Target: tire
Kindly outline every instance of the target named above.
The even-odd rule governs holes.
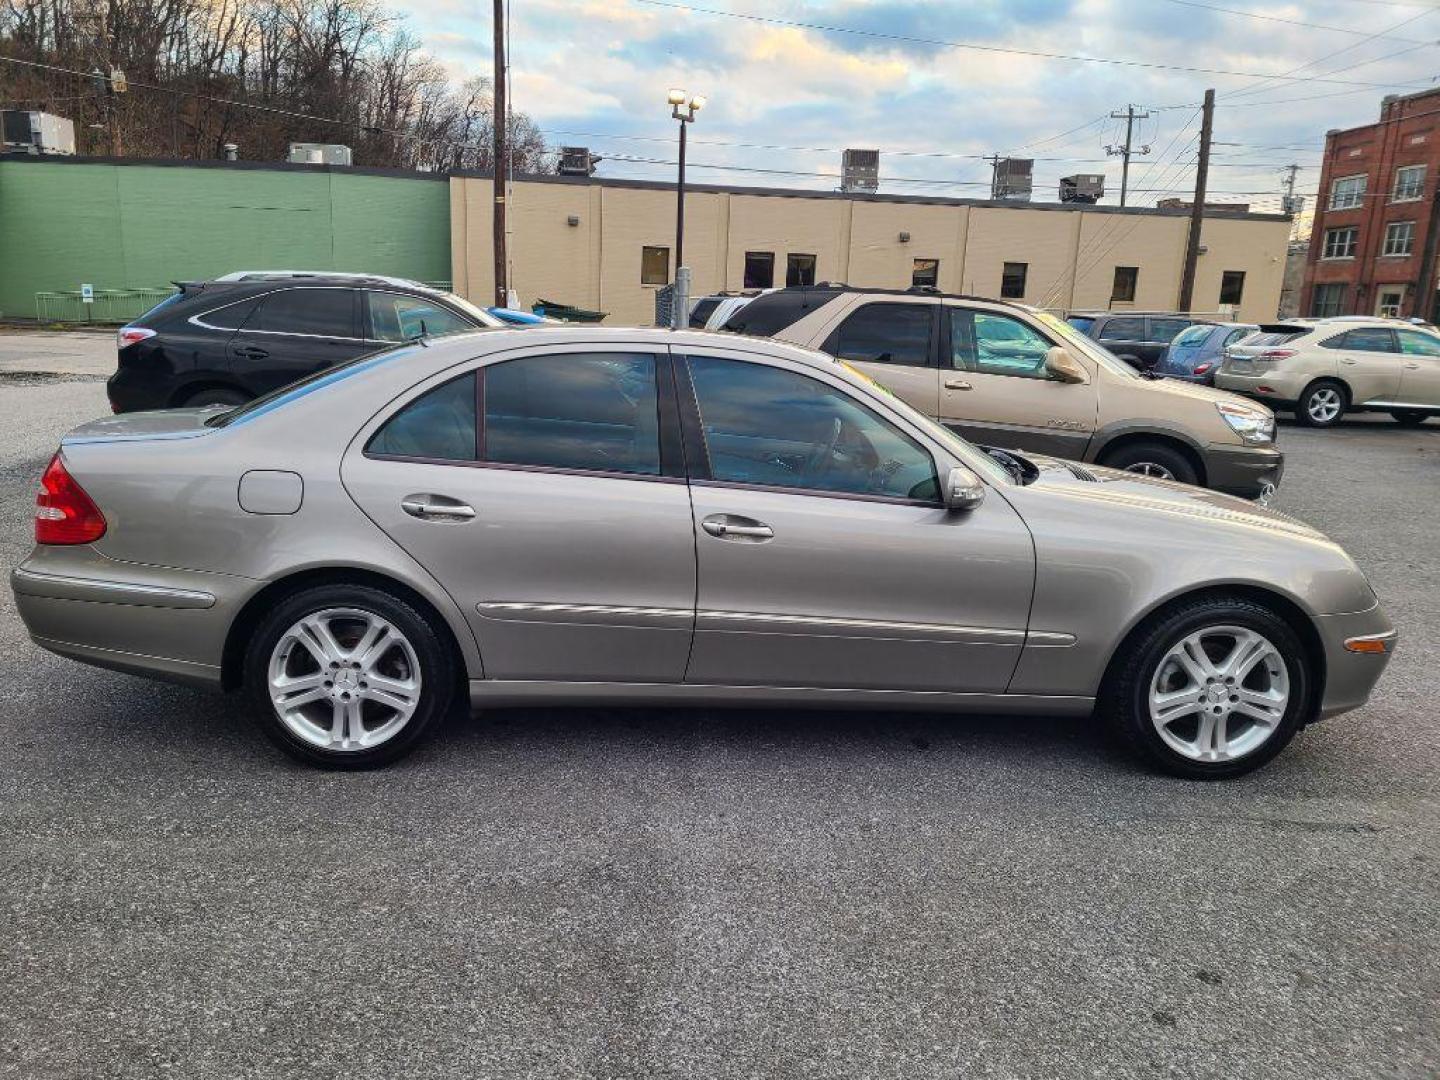
[[[192,408],[218,405],[222,405],[233,408],[245,404],[251,398],[237,390],[219,387],[199,390],[185,399],[182,406]]]
[[[1320,380],[1307,387],[1300,397],[1295,408],[1295,417],[1300,424],[1316,428],[1329,428],[1338,424],[1348,408],[1348,395],[1343,384],[1330,380]]]
[[[459,675],[454,655],[436,622],[402,599],[373,586],[336,584],[308,588],[279,602],[257,628],[247,648],[244,663],[245,692],[261,732],[285,753],[307,764],[327,769],[360,770],[384,766],[409,754],[449,713]],[[285,691],[272,687],[272,678],[295,680],[284,716],[273,695]],[[324,624],[329,638],[302,627],[302,620]],[[367,659],[357,659],[370,634],[373,646]],[[408,719],[403,713],[393,702],[409,705]]]
[[[1198,470],[1183,451],[1164,443],[1152,441],[1142,441],[1127,444],[1101,456],[1099,463],[1105,466],[1193,485],[1199,484]]]
[[[1113,733],[1126,748],[1160,770],[1182,778],[1207,781],[1230,779],[1257,769],[1279,754],[1296,734],[1304,719],[1312,683],[1312,662],[1293,628],[1267,607],[1242,597],[1198,598],[1160,612],[1128,639],[1113,662],[1100,695],[1100,708]],[[1223,682],[1228,650],[1258,637],[1256,665],[1241,675],[1237,686]],[[1209,664],[1201,680],[1171,658],[1187,639],[1199,642]],[[1151,694],[1192,694],[1196,695],[1193,709],[1184,696],[1170,704],[1168,718],[1156,718]],[[1252,701],[1234,708],[1240,694],[1252,694]],[[1283,692],[1283,697],[1266,704],[1260,700]],[[1251,711],[1257,709],[1267,716],[1262,722]]]
[[[1393,410],[1389,413],[1395,421],[1404,426],[1415,427],[1424,424],[1431,414],[1417,410]]]

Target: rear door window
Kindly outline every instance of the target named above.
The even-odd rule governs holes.
[[[1406,354],[1434,357],[1440,356],[1440,340],[1433,336],[1415,331],[1401,330],[1397,332],[1400,344],[1400,351]]]
[[[475,461],[477,454],[476,425],[476,375],[472,372],[426,393],[400,410],[371,439],[366,449],[370,454],[444,461]]]
[[[902,303],[870,303],[864,305],[848,316],[827,341],[825,350],[835,356],[853,362],[878,363],[922,367],[930,364],[934,305]]]
[[[247,328],[266,332],[328,337],[358,338],[356,323],[356,292],[352,290],[324,288],[286,289],[263,297],[257,320],[252,320]]]
[[[242,328],[260,303],[260,298],[252,298],[209,311],[200,316],[200,321],[215,328],[235,330]]]
[[[1107,320],[1102,326],[1098,336],[1098,340],[1105,341],[1143,341],[1145,336],[1144,320],[1140,318],[1116,318]]]

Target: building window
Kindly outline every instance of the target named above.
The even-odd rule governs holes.
[[[811,286],[815,285],[816,261],[816,256],[812,254],[800,254],[792,253],[787,255],[786,282],[786,287],[805,286]]]
[[[1321,257],[1325,259],[1348,258],[1354,257],[1357,241],[1358,229],[1354,226],[1341,228],[1325,230]]]
[[[1022,299],[1025,295],[1028,264],[1017,262],[1004,262],[1001,286],[1001,297],[1011,299]]]
[[[1379,316],[1394,318],[1399,317],[1404,297],[1403,287],[1398,289],[1384,289],[1380,291],[1377,312]]]
[[[1337,283],[1315,285],[1312,294],[1311,316],[1315,318],[1324,318],[1337,316],[1342,314],[1346,285]]]
[[[646,285],[665,285],[670,281],[669,271],[670,251],[669,247],[644,246],[642,251],[641,284]]]
[[[1419,200],[1423,195],[1426,167],[1422,165],[1399,167],[1396,172],[1394,189],[1392,200],[1397,202]]]
[[[914,260],[912,271],[912,287],[925,287],[934,288],[938,287],[938,272],[939,260],[919,258]]]
[[[773,252],[745,252],[743,287],[747,289],[768,289],[774,286],[774,265],[775,257]]]
[[[1383,243],[1382,256],[1410,256],[1413,250],[1414,228],[1414,222],[1395,222],[1387,225]]]
[[[1115,266],[1111,302],[1134,302],[1135,298],[1138,279],[1138,267]]]
[[[1245,277],[1245,271],[1224,271],[1222,275],[1219,298],[1219,303],[1223,305],[1239,305],[1242,301]]]
[[[1332,184],[1329,209],[1334,210],[1346,209],[1361,206],[1365,194],[1367,178],[1365,174],[1335,179]]]

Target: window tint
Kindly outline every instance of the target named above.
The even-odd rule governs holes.
[[[836,288],[775,292],[758,297],[738,310],[727,319],[724,329],[753,336],[770,336],[796,322],[801,318],[833,300],[840,293]]]
[[[745,252],[743,287],[747,289],[765,289],[772,288],[774,284],[774,265],[775,257],[773,252]]]
[[[689,324],[690,328],[702,328],[721,301],[719,297],[707,297],[696,302],[690,313]]]
[[[305,334],[315,336],[357,337],[354,321],[355,293],[349,289],[287,289],[267,295],[261,302],[258,319],[247,324],[248,328],[271,332]]]
[[[933,288],[938,286],[938,275],[939,259],[920,258],[913,260],[912,275],[912,287],[929,287]]]
[[[201,314],[200,320],[211,326],[226,329],[239,329],[244,325],[259,304],[259,298],[252,298]]]
[[[1135,298],[1138,279],[1138,267],[1126,266],[1115,266],[1111,301],[1133,302]]]
[[[787,258],[786,287],[809,286],[815,284],[816,256],[812,254],[789,254]]]
[[[1323,343],[1328,347],[1354,351],[1379,352],[1396,352],[1392,332],[1386,327],[1370,327],[1350,330]]]
[[[932,305],[901,303],[870,303],[862,306],[844,321],[827,343],[826,352],[849,361],[917,366],[927,366],[930,362],[931,351]]]
[[[641,283],[645,285],[663,285],[669,283],[669,273],[670,253],[668,247],[646,246],[642,248]]]
[[[1305,336],[1311,331],[1303,329],[1298,329],[1287,331],[1261,331],[1243,341],[1246,346],[1252,347],[1281,345]]]
[[[949,308],[953,363],[954,368],[985,374],[1040,378],[1046,378],[1045,357],[1052,343],[1028,325],[1008,316],[959,308]]]
[[[391,293],[370,292],[366,294],[371,319],[371,335],[373,339],[393,342],[410,341],[422,336],[436,337],[473,330],[474,326],[457,314],[444,307],[423,298]]]
[[[710,357],[691,357],[689,363],[713,478],[719,481],[935,501],[939,490],[933,458],[917,443],[845,393],[818,380],[773,367]]]
[[[484,427],[482,439],[483,460],[499,463],[656,475],[660,473],[658,413],[654,357],[646,355],[610,354],[568,354],[528,357],[487,366],[483,373]]]
[[[1026,283],[1028,272],[1028,263],[1006,262],[1003,268],[1001,286],[1001,298],[1023,299],[1025,295]]]
[[[1245,278],[1245,271],[1224,271],[1222,275],[1219,299],[1220,304],[1239,305],[1242,301]]]
[[[1185,320],[1153,318],[1150,321],[1150,328],[1149,341],[1167,343],[1171,341],[1181,332],[1192,324]]]
[[[1435,357],[1440,356],[1440,340],[1435,337],[1415,331],[1407,330],[1396,331],[1400,344],[1400,351],[1406,354]]]
[[[455,461],[474,461],[476,457],[476,378],[473,372],[426,393],[400,410],[372,438],[367,447],[368,453]]]
[[[1140,318],[1115,318],[1107,320],[1102,326],[1099,333],[1099,340],[1144,341],[1144,320]]]

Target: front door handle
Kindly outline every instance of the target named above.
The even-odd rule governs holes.
[[[401,507],[404,512],[422,520],[451,521],[466,521],[476,517],[476,512],[473,507],[443,496],[418,495],[407,497],[401,501]]]
[[[731,515],[720,514],[710,516],[702,520],[701,525],[706,532],[718,538],[755,542],[761,542],[774,538],[774,531],[770,526],[752,519]]]
[[[943,387],[948,390],[967,391],[974,389],[968,381],[962,379],[952,379],[944,382]]]
[[[1408,362],[1403,365],[1407,369],[1415,370],[1420,368],[1420,364],[1412,362]]]
[[[1353,358],[1342,358],[1341,363],[1348,365],[1353,365],[1358,362]]]

